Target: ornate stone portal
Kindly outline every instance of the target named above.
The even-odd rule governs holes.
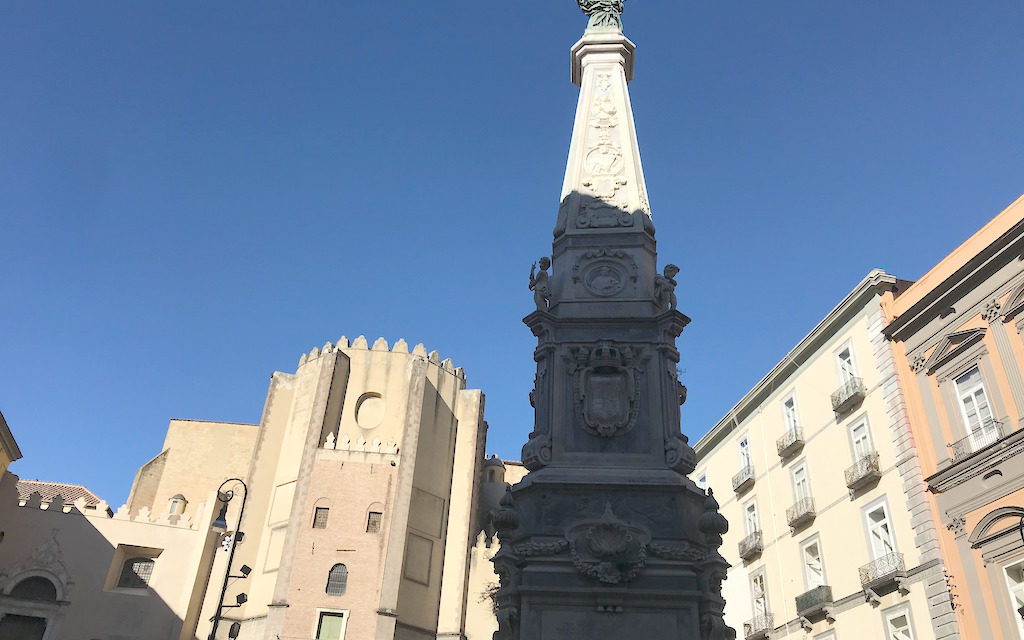
[[[678,352],[674,342],[690,319],[676,310],[674,265],[658,274],[655,240],[627,88],[632,73],[634,45],[621,34],[621,2],[580,1],[581,7],[592,19],[583,37],[572,49],[572,78],[581,89],[552,250],[550,277],[546,258],[530,276],[536,310],[524,319],[537,338],[535,387],[529,397],[535,409],[535,428],[523,450],[523,462],[531,472],[508,492],[492,516],[502,544],[493,561],[501,582],[494,598],[499,624],[494,640],[616,640],[638,634],[650,640],[732,640],[736,633],[724,625],[721,584],[728,566],[718,551],[727,525],[714,499],[687,479],[696,459],[678,425],[685,392],[677,377]]]

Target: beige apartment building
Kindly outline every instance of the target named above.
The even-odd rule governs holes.
[[[875,269],[714,426],[694,447],[699,459],[693,479],[713,492],[730,524],[721,552],[732,565],[724,587],[726,620],[742,638],[783,638],[823,640],[863,637],[891,640],[931,640],[957,638],[945,573],[905,415],[893,350],[881,332],[886,323],[881,301],[910,284]]]
[[[906,408],[928,490],[927,503],[938,526],[939,540],[956,600],[955,618],[963,637],[972,640],[1024,640],[1024,427],[1024,228],[1024,195],[979,230],[905,291],[884,297],[890,322],[884,331],[895,348],[901,382],[906,394]]]

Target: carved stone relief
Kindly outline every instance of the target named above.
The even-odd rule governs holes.
[[[576,366],[574,372],[574,406],[577,420],[587,433],[602,437],[613,437],[629,432],[635,425],[639,409],[640,390],[639,379],[640,370],[636,365],[637,353],[631,346],[618,347],[607,341],[594,348],[578,347],[573,350]]]
[[[630,254],[623,250],[611,249],[594,249],[583,252],[577,259],[572,271],[573,282],[582,283],[585,290],[592,295],[599,297],[612,297],[625,291],[630,295],[636,295],[639,267]]]
[[[571,530],[568,534],[570,552],[573,565],[583,575],[606,584],[617,584],[630,581],[636,577],[646,564],[647,546],[650,541],[650,534],[643,528],[620,519],[614,514],[610,503],[606,503],[604,512],[600,520],[583,523]]]

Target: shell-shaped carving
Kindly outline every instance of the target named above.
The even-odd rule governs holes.
[[[441,365],[444,370],[450,372],[454,373],[454,366],[452,361],[450,358],[446,358],[446,359],[442,361]]]
[[[349,346],[349,342],[346,336],[343,335],[337,340],[336,345],[339,349],[342,348],[346,348]]]
[[[398,353],[408,353],[408,346],[404,339],[400,338],[394,345],[392,348],[392,351]]]
[[[365,336],[361,335],[353,341],[351,347],[354,349],[368,349],[368,344]]]
[[[389,346],[387,342],[383,337],[380,337],[373,343],[372,350],[377,351],[389,351]]]
[[[440,357],[437,351],[435,350],[429,353],[428,357],[428,361],[436,365],[440,365]]]
[[[427,356],[427,352],[423,344],[419,342],[413,349],[412,353],[414,355],[426,357]]]

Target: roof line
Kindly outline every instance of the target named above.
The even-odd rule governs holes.
[[[833,324],[861,302],[862,298],[880,288],[888,291],[897,284],[897,278],[880,269],[873,269],[860,282],[839,304],[835,307],[802,339],[749,391],[694,445],[694,449],[700,459],[703,451],[728,432],[730,424],[739,425],[739,415],[743,413],[767,390],[773,389],[776,382],[789,376],[786,372],[790,365],[797,366],[797,360],[809,350],[826,333],[831,329]]]

